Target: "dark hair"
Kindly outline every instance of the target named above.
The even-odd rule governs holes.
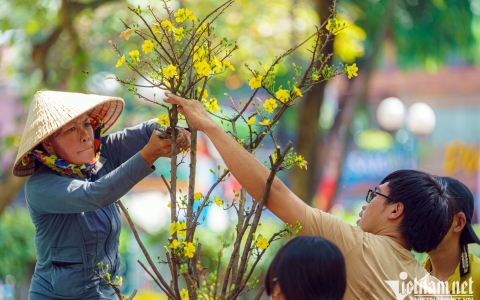
[[[265,279],[265,284],[267,295],[271,295],[274,287],[277,282],[286,300],[300,299],[307,300],[311,299],[322,300],[341,300],[344,295],[346,287],[346,271],[344,258],[338,247],[331,242],[323,238],[316,236],[301,236],[293,239],[279,250],[268,269]]]
[[[402,235],[410,244],[413,249],[418,252],[428,252],[437,248],[452,225],[454,215],[457,210],[455,201],[447,191],[447,186],[441,178],[427,173],[415,170],[398,170],[388,175],[383,179],[382,184],[388,182],[389,196],[392,200],[386,199],[386,204],[402,202],[404,206],[404,217],[400,224],[399,229]]]

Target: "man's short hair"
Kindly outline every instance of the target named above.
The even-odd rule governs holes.
[[[447,185],[440,177],[434,176],[427,173],[415,170],[398,170],[388,175],[383,179],[382,184],[388,182],[389,191],[389,198],[394,200],[386,199],[386,204],[389,204],[401,202],[404,206],[404,216],[400,224],[399,229],[402,235],[410,244],[413,249],[418,252],[428,252],[436,249],[452,225],[454,214],[457,212],[456,203],[452,197],[447,191]]]

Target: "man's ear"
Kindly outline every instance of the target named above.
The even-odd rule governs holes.
[[[54,148],[50,140],[50,138],[45,138],[41,143],[45,150],[50,154],[56,155],[55,154]]]
[[[388,218],[392,220],[398,219],[403,216],[404,208],[404,207],[403,203],[399,202],[398,202],[390,205],[389,205],[388,209],[390,213],[389,214]]]
[[[454,217],[453,224],[453,228],[454,232],[461,232],[464,228],[466,224],[466,217],[464,213],[462,212],[458,212]]]

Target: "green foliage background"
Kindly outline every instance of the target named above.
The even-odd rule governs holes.
[[[33,246],[34,228],[27,210],[22,207],[10,208],[5,210],[0,219],[0,278],[6,278],[7,275],[13,275],[18,281],[33,273],[33,268],[36,261],[34,245]]]

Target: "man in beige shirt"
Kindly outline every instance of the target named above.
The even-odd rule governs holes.
[[[452,223],[455,207],[454,201],[446,191],[446,187],[441,179],[422,172],[410,170],[400,170],[388,175],[374,191],[370,190],[367,196],[367,204],[363,206],[357,228],[329,214],[308,206],[283,184],[278,178],[274,179],[266,204],[269,210],[286,223],[294,224],[298,221],[304,226],[300,234],[318,235],[330,240],[338,246],[345,258],[347,271],[347,288],[344,299],[419,299],[423,298],[442,299],[431,295],[443,294],[442,285],[425,271],[415,259],[410,251],[427,252],[436,248],[446,234]],[[167,92],[165,102],[179,105],[179,112],[184,115],[191,126],[205,133],[214,144],[230,171],[251,196],[257,200],[261,199],[270,171],[220,128],[206,113],[200,102],[184,99]]]

